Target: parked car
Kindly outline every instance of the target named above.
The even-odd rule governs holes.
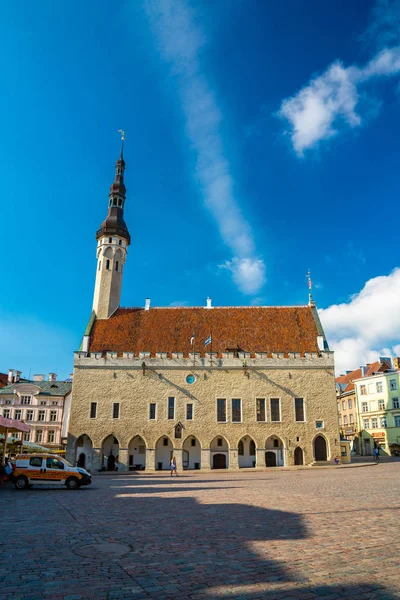
[[[13,478],[15,486],[18,490],[22,490],[34,485],[64,485],[70,490],[78,489],[82,486],[91,484],[91,475],[83,468],[72,466],[67,460],[56,455],[48,454],[21,454],[16,457]]]

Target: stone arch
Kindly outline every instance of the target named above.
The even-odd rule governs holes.
[[[324,434],[320,433],[315,435],[312,445],[313,451],[313,456],[315,461],[327,461],[329,454],[329,446],[328,441]]]
[[[238,441],[238,460],[239,468],[250,468],[256,466],[256,444],[253,438],[249,435],[245,435]]]
[[[297,446],[294,451],[294,464],[297,465],[304,465],[304,454],[303,449],[299,446]]]
[[[267,439],[265,443],[265,464],[267,467],[274,466],[284,466],[285,462],[285,458],[284,453],[285,447],[283,442],[279,436],[275,435],[270,435]]]
[[[210,467],[213,469],[221,469],[228,468],[229,464],[229,452],[230,446],[228,441],[225,437],[221,435],[216,435],[213,439],[210,444]]]
[[[79,436],[76,440],[75,445],[75,450],[74,461],[76,465],[88,470],[92,469],[93,448],[93,444],[92,440],[89,435],[84,433]]]
[[[200,440],[194,435],[188,435],[185,439],[182,445],[182,449],[183,453],[182,459],[183,469],[201,469],[201,448],[202,448]]]
[[[168,470],[170,466],[171,459],[173,454],[173,443],[168,435],[160,436],[155,445],[155,468],[158,470]]]
[[[119,449],[120,445],[117,437],[112,433],[105,437],[102,442],[101,447],[101,458],[102,456],[101,467],[104,469],[112,471],[118,469]]]
[[[109,246],[107,246],[107,247],[103,249],[103,257],[106,258],[112,259],[113,257],[113,249]]]
[[[129,470],[144,470],[146,466],[146,454],[147,444],[144,438],[141,435],[137,434],[132,437],[128,445],[128,466]]]

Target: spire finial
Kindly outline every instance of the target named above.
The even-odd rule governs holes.
[[[311,306],[315,305],[315,304],[312,297],[312,287],[311,273],[309,268],[306,276],[308,281],[309,295],[309,305]]]
[[[120,157],[123,158],[123,153],[125,137],[125,131],[121,129],[117,131],[121,134],[121,143],[122,141],[121,148],[121,152]]]

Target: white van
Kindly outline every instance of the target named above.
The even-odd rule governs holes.
[[[85,469],[77,467],[73,467],[67,460],[56,455],[39,453],[41,454],[21,454],[16,457],[15,466],[13,477],[15,487],[19,490],[27,489],[31,485],[65,485],[68,489],[73,490],[78,489],[82,486],[91,484],[91,476]]]

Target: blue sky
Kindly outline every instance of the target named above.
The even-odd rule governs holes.
[[[95,275],[95,233],[107,212],[107,196],[119,150],[118,128],[126,129],[127,197],[125,215],[132,239],[124,275],[122,306],[142,306],[147,295],[154,305],[184,304],[201,306],[210,295],[215,305],[283,305],[307,303],[306,271],[311,268],[316,300],[329,338],[336,349],[339,368],[354,368],[382,353],[399,354],[400,329],[397,212],[399,196],[400,132],[400,2],[289,0],[277,3],[254,0],[119,2],[43,2],[1,3],[0,14],[2,92],[0,96],[1,142],[3,274],[0,302],[0,372],[14,367],[24,373],[56,371],[62,378],[72,371],[72,361],[91,310]]]

